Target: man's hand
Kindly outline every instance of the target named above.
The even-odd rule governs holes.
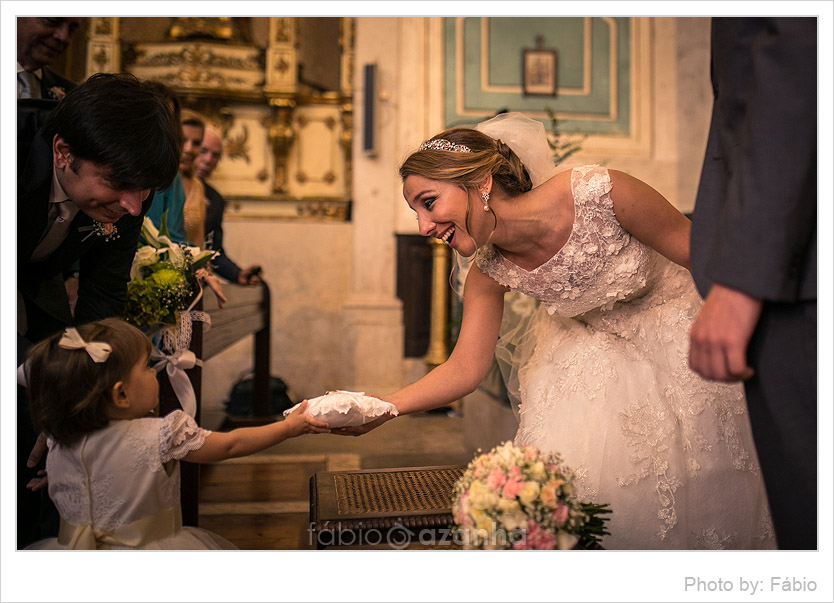
[[[754,373],[754,369],[747,364],[746,355],[748,345],[761,314],[762,301],[736,290],[715,283],[708,294],[697,318],[690,331],[689,365],[691,369],[706,379],[729,382],[749,379]]]
[[[39,464],[47,451],[47,435],[41,431],[33,447],[27,460],[27,468],[33,468]]]
[[[237,280],[239,285],[254,285],[262,282],[261,275],[262,270],[261,266],[254,265],[242,270],[239,274]]]

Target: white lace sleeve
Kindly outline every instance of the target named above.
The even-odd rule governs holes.
[[[181,410],[176,410],[163,418],[163,425],[160,431],[160,456],[163,464],[172,459],[181,459],[191,451],[202,447],[206,437],[210,432],[199,427],[193,419]]]

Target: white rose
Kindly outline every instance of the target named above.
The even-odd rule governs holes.
[[[485,510],[494,508],[498,502],[499,498],[497,494],[489,488],[484,485],[480,482],[474,482],[471,487],[469,501],[472,508],[475,509]]]
[[[499,459],[503,461],[508,464],[513,464],[514,458],[514,449],[511,442],[508,441],[496,449],[496,453]]]
[[[537,461],[530,469],[533,478],[538,481],[544,480],[546,475],[544,463],[541,461]]]
[[[505,513],[511,513],[520,511],[520,506],[517,501],[501,497],[498,502],[498,509]]]
[[[130,274],[131,281],[139,276],[139,271],[141,267],[151,265],[157,261],[157,254],[155,249],[149,246],[143,246],[137,250],[131,267]]]
[[[531,506],[538,496],[540,491],[540,487],[539,483],[532,481],[527,481],[522,484],[522,489],[518,497],[522,504],[526,506]]]
[[[517,511],[518,512],[505,513],[501,515],[500,520],[503,527],[509,532],[515,529],[525,528],[527,524],[527,517],[523,512]]]

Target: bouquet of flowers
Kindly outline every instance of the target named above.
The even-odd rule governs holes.
[[[197,271],[207,264],[217,252],[173,243],[169,237],[163,213],[161,229],[157,230],[149,218],[145,218],[140,235],[140,243],[130,271],[130,280],[127,287],[127,302],[124,319],[136,326],[148,330],[166,326],[175,329],[179,326],[181,313],[187,310],[201,290],[197,277]]]
[[[577,499],[574,486],[574,475],[557,453],[545,454],[530,446],[517,447],[511,442],[505,442],[487,453],[476,457],[469,465],[455,486],[453,512],[456,533],[466,548],[501,549],[547,549],[600,548],[601,537],[606,534],[604,514],[610,513],[608,506],[583,503]]]

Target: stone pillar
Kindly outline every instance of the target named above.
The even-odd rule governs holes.
[[[363,107],[364,101],[362,75],[365,64],[376,63],[378,81],[375,116],[378,143],[376,156],[370,157],[361,152],[361,136],[353,140],[352,209],[353,236],[350,293],[343,307],[343,388],[379,394],[389,393],[405,385],[402,304],[395,294],[396,274],[396,246],[394,233],[416,231],[416,224],[403,199],[397,168],[407,153],[439,126],[442,119],[442,51],[440,47],[442,18],[356,18],[354,69],[354,107]],[[362,132],[365,116],[361,110],[354,112],[354,132]]]
[[[354,107],[363,107],[365,95],[362,73],[365,63],[376,63],[378,70],[378,81],[375,118],[378,124],[379,142],[377,155],[371,158],[361,152],[361,136],[355,136],[353,141],[352,198],[352,214],[353,236],[351,266],[350,293],[343,306],[342,372],[343,388],[382,395],[402,387],[403,350],[402,304],[395,294],[396,272],[394,226],[397,183],[394,125],[401,118],[395,108],[384,100],[396,92],[399,76],[397,58],[397,18],[356,19],[354,78]],[[362,132],[365,116],[362,111],[354,111],[354,131]]]

